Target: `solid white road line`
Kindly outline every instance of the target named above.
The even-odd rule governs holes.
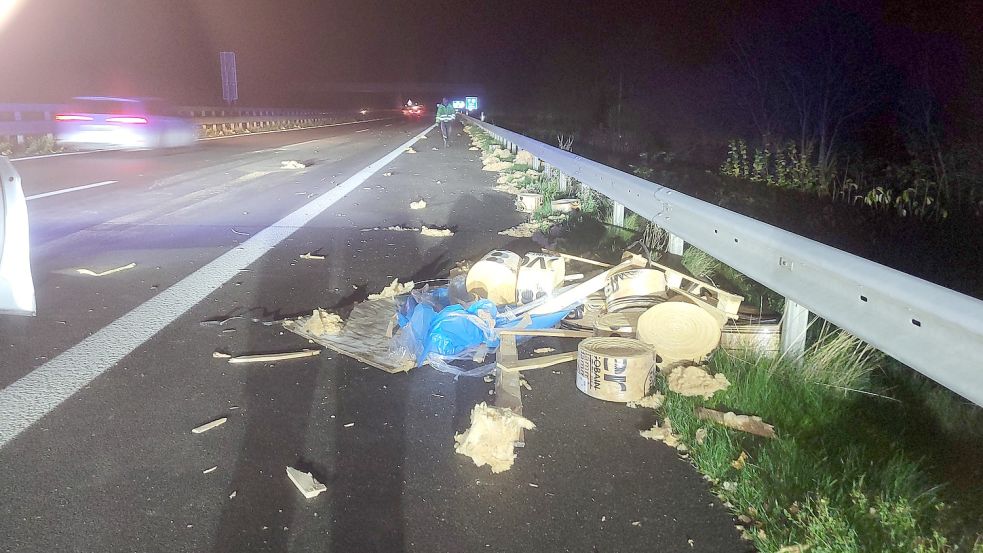
[[[382,158],[361,170],[336,187],[294,211],[144,303],[0,391],[0,448],[7,443],[167,326],[245,268],[359,186],[373,174],[387,165],[433,128],[435,123]]]
[[[34,195],[25,197],[27,201],[73,192],[117,183],[119,181],[113,180],[108,180],[86,185],[67,188]]]

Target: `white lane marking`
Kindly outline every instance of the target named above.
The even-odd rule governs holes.
[[[196,139],[199,141],[204,141],[226,139],[265,134],[320,128],[349,125],[372,122],[398,119],[398,117],[391,117],[352,122],[330,124],[308,127],[304,127],[293,129],[273,130],[218,137],[202,138]],[[48,154],[15,158],[8,160],[14,162],[47,158],[98,153],[113,152],[118,150],[107,150],[93,150],[66,152]]]
[[[108,180],[95,183],[73,187],[27,196],[25,200],[29,201],[52,196],[88,189],[104,186],[117,183],[119,181],[113,180]]]
[[[435,123],[382,158],[361,170],[334,188],[289,214],[108,325],[0,391],[0,448],[170,324],[248,266],[335,203],[357,188],[372,175],[390,163],[433,128]]]

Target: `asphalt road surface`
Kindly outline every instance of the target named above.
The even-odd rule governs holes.
[[[422,368],[394,376],[328,351],[309,359],[238,367],[211,356],[215,350],[236,354],[293,351],[311,344],[269,322],[322,307],[342,313],[391,281],[441,279],[458,259],[475,259],[493,248],[537,249],[531,241],[497,234],[521,221],[510,196],[492,190],[495,174],[484,172],[462,134],[445,150],[436,132],[416,142],[431,122],[395,120],[212,140],[193,150],[161,153],[107,152],[16,161],[29,201],[38,317],[0,319],[0,550],[12,552],[481,551],[745,551],[730,517],[693,468],[664,445],[639,438],[637,430],[651,426],[652,413],[591,399],[576,390],[573,363],[527,374],[532,390],[523,392],[524,414],[536,423],[511,470],[497,475],[453,451],[453,435],[467,428],[472,405],[490,399],[491,384]],[[284,474],[287,465],[311,471],[329,490],[312,500],[301,496]],[[443,238],[373,228],[426,226],[453,228],[455,235]],[[204,434],[192,434],[190,429],[223,416],[229,422]],[[136,265],[101,277],[81,274],[78,268],[96,272]],[[304,169],[282,169],[282,161],[302,161]],[[410,201],[426,199],[426,209],[410,211]],[[555,339],[530,345],[570,348]],[[325,260],[300,259],[308,251],[326,256]],[[239,316],[220,326],[199,323]]]

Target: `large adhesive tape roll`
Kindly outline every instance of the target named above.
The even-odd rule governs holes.
[[[604,314],[605,308],[605,300],[602,292],[597,292],[587,297],[583,304],[574,309],[570,314],[561,321],[561,327],[568,329],[593,331],[595,323],[598,317]]]
[[[616,337],[635,338],[638,321],[641,315],[645,310],[634,309],[605,314],[598,317],[595,323],[595,335],[601,337]]]
[[[640,340],[654,347],[659,358],[658,367],[665,370],[684,362],[689,363],[701,361],[719,345],[721,334],[720,328],[716,320],[702,308],[693,304],[678,302],[665,302],[650,308],[638,320],[637,335]]]
[[[596,337],[583,340],[578,347],[577,387],[586,394],[599,399],[616,402],[635,401],[645,396],[651,385],[654,373],[655,353],[652,347],[638,340],[628,338]]]
[[[521,257],[511,251],[497,250],[490,252],[471,267],[466,278],[466,287],[468,292],[490,300],[497,305],[507,305],[516,303],[516,285]]]
[[[542,297],[551,295],[563,284],[565,275],[565,261],[562,257],[538,253],[527,253],[518,270],[517,287],[517,301],[520,305],[532,302]]]
[[[615,312],[626,309],[651,307],[666,300],[667,294],[665,273],[657,269],[635,268],[614,273],[609,277],[604,289],[608,312]]]

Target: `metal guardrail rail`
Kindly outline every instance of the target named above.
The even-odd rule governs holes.
[[[553,169],[593,189],[789,299],[860,338],[903,363],[979,405],[983,405],[983,302],[971,297],[706,202],[502,128],[467,117],[470,122],[482,128],[511,149],[524,149]]]

